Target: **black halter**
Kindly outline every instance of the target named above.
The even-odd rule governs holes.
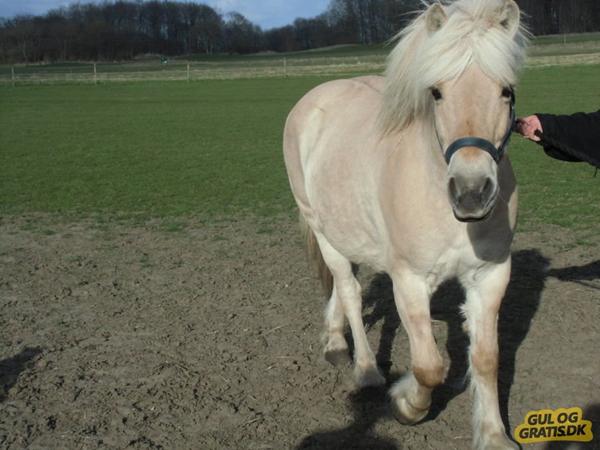
[[[465,147],[476,147],[488,153],[493,158],[496,163],[499,163],[505,152],[516,120],[515,109],[515,94],[511,89],[510,103],[509,122],[505,134],[499,147],[497,149],[492,142],[485,139],[477,137],[469,137],[459,138],[449,145],[444,154],[445,159],[448,165],[452,157],[456,152]]]

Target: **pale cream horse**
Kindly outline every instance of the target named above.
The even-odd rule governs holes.
[[[519,447],[507,438],[499,411],[497,385],[498,364],[497,315],[510,275],[510,247],[515,226],[517,203],[516,183],[508,158],[502,155],[514,115],[511,101],[518,70],[524,58],[526,41],[517,4],[512,0],[459,0],[448,5],[432,4],[399,35],[400,40],[389,56],[385,78],[375,76],[329,82],[314,89],[300,100],[288,117],[284,134],[284,156],[292,191],[318,256],[322,258],[322,279],[332,277],[331,296],[326,310],[325,357],[333,363],[347,355],[348,347],[344,337],[344,316],[349,320],[355,347],[355,377],[360,387],[385,383],[367,340],[361,314],[361,288],[354,276],[351,263],[364,263],[391,276],[397,309],[409,337],[412,370],[393,386],[390,393],[396,415],[401,422],[412,424],[424,419],[430,407],[432,389],[444,381],[446,370],[432,333],[429,302],[432,292],[445,280],[456,276],[467,291],[463,310],[470,337],[470,374],[474,405],[474,447],[478,449],[511,449]]]

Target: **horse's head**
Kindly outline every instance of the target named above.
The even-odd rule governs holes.
[[[435,133],[448,166],[447,188],[450,202],[455,216],[459,221],[475,221],[485,219],[493,209],[499,194],[498,167],[503,157],[514,119],[514,94],[512,85],[492,75],[503,72],[502,61],[476,54],[487,50],[499,58],[503,56],[499,50],[508,42],[512,42],[519,28],[519,8],[513,0],[496,1],[498,7],[479,17],[465,17],[464,11],[459,8],[448,15],[440,4],[433,5],[426,13],[426,26],[430,34],[431,45],[436,45],[436,38],[443,37],[450,39],[452,33],[445,37],[442,28],[456,26],[460,23],[471,28],[469,32],[460,36],[455,45],[463,46],[473,52],[472,57],[466,61],[456,77],[433,83],[430,87],[430,101]],[[474,42],[478,37],[489,42],[485,45]],[[458,14],[455,23],[450,23],[454,14]]]
[[[390,55],[386,72],[386,89],[381,119],[386,130],[402,129],[418,118],[431,126],[433,147],[443,155],[447,164],[447,190],[454,215],[460,221],[473,221],[485,219],[493,209],[499,194],[498,172],[514,119],[514,98],[513,87],[525,53],[526,37],[520,25],[520,11],[514,0],[459,0],[447,6],[435,2],[400,35],[400,41]]]
[[[431,88],[431,93],[434,112],[434,126],[440,148],[448,165],[448,194],[455,217],[462,221],[474,221],[486,218],[493,209],[499,192],[498,179],[498,166],[501,162],[511,131],[514,114],[513,106],[514,96],[511,86],[502,84],[489,78],[477,66],[471,66],[456,79],[437,84]]]

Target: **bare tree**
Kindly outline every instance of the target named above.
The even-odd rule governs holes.
[[[0,20],[0,62],[28,62],[70,60],[116,60],[133,58],[137,55],[147,53],[174,55],[197,53],[211,54],[220,52],[235,53],[247,53],[268,50],[286,52],[343,43],[370,44],[384,42],[399,32],[414,15],[410,13],[422,8],[421,0],[331,0],[324,14],[310,18],[298,18],[290,25],[264,31],[239,13],[233,12],[224,17],[208,6],[189,1],[183,2],[171,0],[103,0],[100,4],[78,3],[51,11],[44,16],[21,16]],[[537,35],[596,31],[600,30],[600,0],[516,0],[524,13],[525,20],[532,32]]]

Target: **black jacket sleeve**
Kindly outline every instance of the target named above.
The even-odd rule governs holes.
[[[554,158],[566,161],[584,161],[600,168],[600,110],[592,113],[577,113],[569,115],[536,114],[542,126],[543,134],[541,144],[548,155]]]

